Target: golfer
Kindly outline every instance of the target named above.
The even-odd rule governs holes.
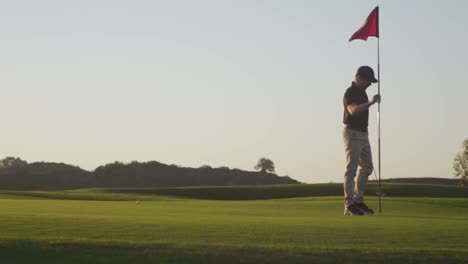
[[[346,155],[346,171],[344,177],[345,215],[357,215],[372,214],[375,212],[367,206],[364,201],[364,194],[367,184],[369,175],[373,173],[373,167],[371,151],[368,135],[368,126],[369,108],[376,103],[380,102],[381,98],[380,95],[374,95],[370,102],[365,90],[373,83],[379,82],[374,75],[373,69],[368,66],[361,66],[357,71],[354,81],[346,91],[343,98],[344,110],[343,122],[345,126],[343,130],[343,136]],[[360,167],[356,182],[355,181],[358,166]]]

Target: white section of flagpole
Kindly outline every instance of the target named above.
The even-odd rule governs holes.
[[[378,104],[378,156],[378,169],[379,173],[378,178],[379,208],[379,213],[383,212],[382,211],[381,202],[382,197],[381,182],[381,148],[380,127],[381,120],[380,115],[380,101]],[[378,60],[378,95],[380,95],[380,86],[381,82],[380,71],[380,36],[377,38],[378,42],[377,46]]]

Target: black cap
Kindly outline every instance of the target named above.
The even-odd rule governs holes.
[[[374,83],[378,82],[378,81],[375,77],[374,72],[372,68],[368,66],[361,66],[357,71],[356,75],[360,76]]]

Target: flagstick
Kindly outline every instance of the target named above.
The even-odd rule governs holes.
[[[380,100],[378,103],[378,168],[379,172],[378,185],[379,191],[378,189],[379,195],[379,213],[383,212],[382,211],[381,204],[382,193],[381,186],[381,153],[380,132]],[[380,39],[379,37],[377,38],[378,42],[377,48],[378,58],[378,94],[380,97],[380,86],[381,82],[380,73]]]
[[[379,20],[379,6],[377,6],[369,15],[366,20],[365,24],[357,31],[352,35],[349,41],[356,39],[361,39],[367,42],[367,38],[371,36],[377,37],[378,42],[377,46],[378,68],[378,94],[380,97],[380,86],[381,82],[380,77],[380,43]],[[379,172],[378,181],[378,185],[379,207],[379,213],[382,213],[381,201],[383,194],[381,190],[381,157],[380,122],[380,100],[378,103],[378,111],[377,115],[378,121],[378,174]],[[374,171],[375,174],[375,168]]]

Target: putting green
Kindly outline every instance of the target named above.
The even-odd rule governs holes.
[[[243,201],[229,201],[184,199],[150,195],[116,194],[95,189],[69,192],[1,192],[0,197],[0,263],[66,263],[130,263],[255,263],[357,263],[461,263],[468,261],[468,198],[451,198],[385,197],[383,203],[383,213],[369,216],[343,216],[342,197],[333,196]],[[378,198],[372,197],[367,200],[369,205],[376,208]]]

